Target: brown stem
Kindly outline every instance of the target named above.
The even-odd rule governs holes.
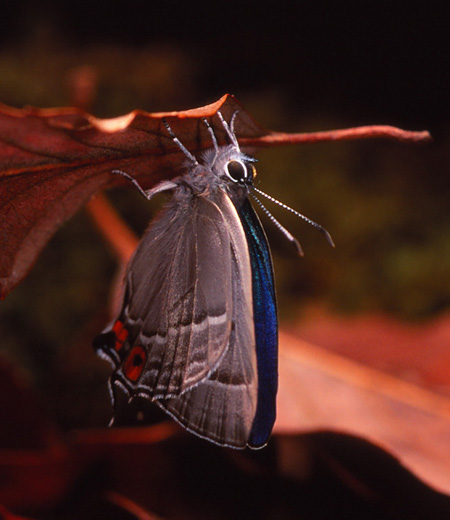
[[[117,213],[108,200],[103,194],[99,194],[87,204],[86,208],[91,217],[103,236],[109,244],[114,252],[121,261],[126,265],[138,243],[138,239],[132,230],[128,227]]]
[[[242,146],[254,146],[265,147],[278,146],[281,144],[288,144],[309,143],[326,141],[349,140],[360,139],[383,138],[409,143],[416,143],[427,142],[431,140],[431,136],[428,131],[411,131],[403,130],[399,128],[385,125],[372,125],[345,129],[307,133],[293,133],[273,132],[262,137],[240,138],[239,141]]]

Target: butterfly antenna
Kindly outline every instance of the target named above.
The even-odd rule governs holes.
[[[276,219],[262,203],[252,192],[251,194],[252,196],[264,212],[268,217],[275,225],[285,236],[289,240],[294,243],[297,249],[299,256],[304,256],[303,250],[298,240]]]
[[[214,131],[206,118],[203,118],[203,122],[204,122],[212,139],[213,144],[215,151],[215,155],[214,159],[211,164],[211,168],[213,166],[218,156],[219,152],[219,148],[216,136],[215,135]]]
[[[232,115],[230,122],[230,130],[235,137],[234,124],[239,111],[237,110],[236,109]]]
[[[329,232],[319,224],[300,213],[269,195],[255,187],[253,188],[256,192],[285,209],[293,213],[298,217],[302,219],[306,222],[319,230],[325,237],[329,244],[333,247],[335,247],[333,240]]]
[[[146,192],[134,178],[125,172],[120,170],[112,170],[112,173],[121,175],[133,183],[134,186],[138,189],[141,194],[145,196],[146,200],[150,198]]]
[[[187,149],[176,136],[166,120],[163,117],[162,121],[169,133],[175,143],[189,160],[195,165],[199,164],[197,160]]]
[[[234,124],[235,118],[238,112],[239,111],[234,112],[231,119],[230,126],[228,124],[224,119],[220,111],[217,112],[217,113],[222,123],[222,124],[226,131],[232,143],[237,150],[240,151],[239,145],[236,136],[234,132]]]

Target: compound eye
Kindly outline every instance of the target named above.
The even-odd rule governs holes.
[[[226,172],[229,178],[234,182],[244,182],[247,178],[247,169],[242,161],[234,160],[230,160],[226,165]]]
[[[256,176],[256,169],[254,165],[252,163],[248,162],[249,163],[245,163],[246,168],[247,172],[246,178],[250,181],[253,181]]]

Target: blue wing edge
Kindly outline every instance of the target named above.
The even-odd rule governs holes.
[[[247,198],[238,212],[247,238],[252,274],[252,287],[255,330],[257,361],[258,385],[258,393],[257,408],[248,442],[250,448],[257,449],[265,446],[271,433],[276,417],[276,397],[278,385],[278,328],[277,307],[271,254],[265,233],[258,217]]]

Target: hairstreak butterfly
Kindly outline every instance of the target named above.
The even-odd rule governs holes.
[[[229,125],[218,111],[218,117],[230,141],[229,145],[219,146],[212,127],[204,120],[214,146],[204,153],[200,162],[188,151],[165,122],[169,134],[187,158],[187,172],[145,192],[129,174],[118,171],[134,183],[148,199],[161,192],[172,191],[172,197],[149,227],[133,255],[126,272],[124,300],[118,318],[93,342],[98,354],[112,363],[113,371],[109,384],[115,412],[112,424],[120,422],[116,419],[128,409],[144,423],[150,402],[155,403],[192,433],[220,445],[237,448],[265,446],[270,435],[276,416],[278,323],[271,255],[263,228],[248,199],[255,192],[268,196],[253,186],[256,171],[253,158],[241,152],[234,130],[235,112]],[[255,198],[272,220],[301,251],[298,243]],[[320,229],[332,244],[330,236],[322,227],[284,205],[280,204]]]

